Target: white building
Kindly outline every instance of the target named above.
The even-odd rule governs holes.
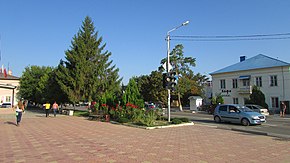
[[[289,115],[290,88],[290,64],[286,62],[273,58],[260,54],[246,60],[245,56],[240,57],[240,62],[211,73],[212,77],[213,91],[213,96],[220,94],[222,95],[226,104],[230,103],[241,104],[245,104],[245,99],[248,99],[254,85],[258,86],[265,96],[265,101],[268,105],[270,109],[279,112],[280,102],[285,101],[287,105],[287,111]]]
[[[13,76],[11,71],[8,72],[8,74],[5,74],[0,71],[0,104],[5,103],[10,103],[11,105],[15,105],[17,101],[16,96],[17,92],[18,92],[17,88],[19,85],[20,78]]]

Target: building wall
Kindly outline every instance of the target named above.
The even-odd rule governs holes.
[[[269,106],[269,108],[278,109],[278,107],[272,107],[272,97],[277,97],[279,101],[290,101],[290,67],[286,66],[282,67],[277,67],[251,70],[217,74],[212,75],[213,93],[213,97],[220,93],[223,95],[224,101],[226,103],[234,103],[233,98],[238,98],[238,104],[244,104],[245,98],[249,98],[251,91],[245,91],[245,93],[239,93],[243,88],[248,89],[252,89],[252,85],[256,85],[256,77],[262,77],[262,87],[259,89],[265,94],[266,102]],[[251,87],[247,88],[243,86],[243,81],[238,78],[241,76],[245,76],[250,74],[250,86]],[[277,86],[270,86],[270,75],[277,75]],[[226,82],[226,88],[221,90],[220,82],[223,78]],[[233,88],[233,78],[238,80],[238,88]]]
[[[4,88],[0,88],[0,102],[1,104],[7,102],[12,103],[12,100],[14,100],[13,104],[17,104],[15,103],[17,102],[16,95],[18,91],[17,89],[14,89],[14,99],[12,99],[13,97],[13,90],[11,89]],[[18,88],[19,84],[19,80],[1,80],[0,78],[0,84],[3,85],[8,85],[17,86]],[[9,100],[9,96],[11,101],[6,101]]]

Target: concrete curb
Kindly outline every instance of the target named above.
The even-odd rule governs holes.
[[[139,128],[149,130],[156,129],[167,128],[174,127],[189,126],[194,125],[194,123],[192,122],[179,124],[175,124],[163,126],[156,126],[152,127],[140,126],[132,124],[124,123],[124,124],[114,121],[110,121],[110,123],[115,124],[116,124],[132,127]]]
[[[193,122],[189,122],[189,123],[178,124],[172,125],[163,126],[149,127],[144,128],[148,130],[152,129],[156,129],[167,128],[174,127],[189,126],[194,125],[194,123]]]

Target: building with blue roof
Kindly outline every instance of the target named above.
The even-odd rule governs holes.
[[[248,100],[251,93],[254,85],[260,88],[260,89],[265,95],[266,101],[271,111],[278,113],[279,111],[281,101],[285,101],[287,105],[287,112],[289,115],[290,88],[290,63],[277,59],[261,54],[260,54],[248,59],[244,56],[240,56],[240,62],[231,65],[211,73],[212,79],[212,84],[213,96],[222,95],[225,103],[244,104],[247,98]]]

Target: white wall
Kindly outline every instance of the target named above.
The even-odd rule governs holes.
[[[6,99],[7,96],[11,96],[11,104],[13,99],[12,98],[13,90],[11,89],[0,88],[0,104],[3,99],[3,102],[7,102]],[[10,84],[14,86],[17,86],[18,88],[19,84],[19,80],[0,80],[0,84]],[[14,89],[14,103],[13,101],[14,105],[15,105],[17,101],[16,96],[16,95],[18,91],[17,89]]]

